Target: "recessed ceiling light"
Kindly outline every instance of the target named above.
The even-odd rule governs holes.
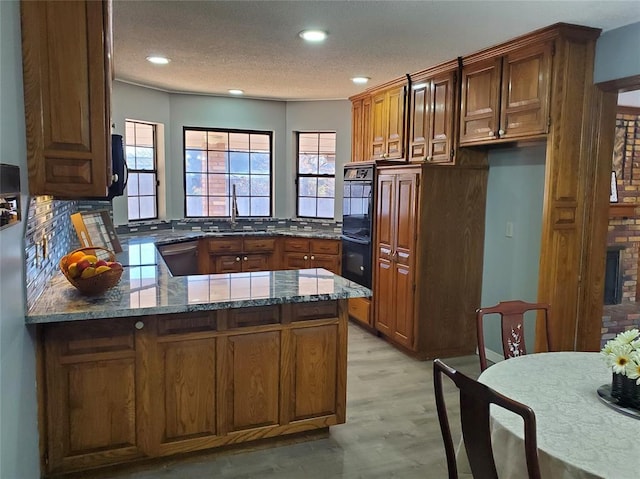
[[[159,56],[149,56],[145,59],[153,64],[164,65],[168,64],[170,61],[168,58]]]
[[[240,89],[229,89],[228,92],[233,95],[243,95],[244,91]]]
[[[369,77],[359,76],[352,78],[352,82],[356,84],[367,84],[370,79]]]
[[[317,43],[325,40],[327,36],[327,32],[320,30],[305,30],[301,32],[300,31],[299,36],[305,40],[305,41]]]

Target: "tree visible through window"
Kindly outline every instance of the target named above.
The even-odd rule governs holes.
[[[243,217],[269,217],[271,213],[271,185],[272,133],[268,132],[218,129],[206,129],[184,128],[185,179],[185,217],[231,217],[232,194],[234,184],[237,200],[237,215]]]
[[[307,133],[297,132],[297,215],[301,217],[334,218],[335,184],[335,163],[336,155],[335,151],[336,137],[335,132],[319,132]]]
[[[127,192],[128,202],[128,219],[131,221],[157,218],[157,177],[156,144],[156,125],[135,121],[126,121],[126,162],[128,170]]]

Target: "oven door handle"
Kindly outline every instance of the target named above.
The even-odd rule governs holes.
[[[365,245],[370,243],[370,240],[364,240],[351,237],[343,235],[341,235],[341,238],[346,241],[356,243]]]

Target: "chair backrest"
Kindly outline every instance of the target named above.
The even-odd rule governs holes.
[[[537,317],[542,318],[547,351],[551,351],[548,326],[550,315],[550,306],[545,303],[530,303],[518,300],[500,302],[492,307],[478,309],[476,313],[478,348],[482,372],[487,368],[487,361],[484,340],[484,320],[486,315],[499,315],[501,319],[501,327],[503,354],[505,359],[527,354],[524,332],[524,321],[525,313],[531,311],[538,311]]]
[[[521,416],[524,421],[526,465],[529,479],[540,479],[540,473],[537,450],[535,414],[532,409],[497,392],[485,385],[459,372],[436,359],[434,363],[433,379],[437,411],[445,447],[449,475],[449,479],[458,479],[455,452],[444,399],[442,377],[443,373],[450,377],[460,391],[460,412],[463,440],[472,475],[475,479],[498,479],[492,448],[490,430],[490,404],[496,404]],[[522,478],[527,476],[523,470]]]

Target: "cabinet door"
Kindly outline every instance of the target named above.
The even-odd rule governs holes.
[[[300,420],[317,416],[337,415],[338,347],[338,324],[333,324],[291,329],[291,391],[290,398],[284,398],[290,401],[289,409],[291,421]]]
[[[393,278],[392,259],[394,250],[395,220],[395,175],[382,173],[378,177],[378,188],[376,226],[376,273],[374,277],[374,297],[375,305],[374,309],[375,321],[375,327],[384,334],[389,335],[395,328],[395,313],[393,309],[394,303],[393,297],[388,293],[392,290]]]
[[[547,133],[549,117],[549,99],[551,72],[552,43],[544,43],[513,52],[504,57],[502,70],[502,85],[500,130],[499,131],[500,138],[515,138]]]
[[[310,267],[315,268],[323,268],[328,270],[338,275],[342,274],[341,273],[341,257],[337,255],[323,254],[311,254],[310,259]]]
[[[423,78],[415,78],[411,91],[411,108],[409,126],[409,161],[420,161],[425,160],[427,156],[427,140],[429,132],[430,80]]]
[[[385,129],[386,135],[385,140],[386,146],[385,159],[404,159],[404,140],[405,118],[405,101],[406,89],[404,85],[393,89],[387,92],[386,99],[387,104],[385,121],[386,121]]]
[[[48,473],[63,472],[122,462],[144,455],[139,445],[141,431],[136,419],[142,393],[137,378],[139,370],[139,346],[132,321],[115,319],[102,324],[95,322],[47,325],[44,330],[45,340],[46,410],[48,438]]]
[[[238,254],[236,255],[212,255],[211,257],[212,261],[211,261],[213,269],[212,268],[212,273],[218,274],[223,273],[234,273],[242,271],[242,255]]]
[[[393,260],[393,284],[392,295],[395,301],[394,314],[396,315],[395,328],[392,332],[393,338],[402,345],[411,348],[413,344],[415,322],[413,313],[415,301],[414,294],[414,274],[418,187],[418,175],[414,173],[398,175],[396,185],[395,209],[396,213],[395,242],[395,250]]]
[[[299,253],[285,252],[283,256],[283,269],[305,269],[310,267],[309,258],[309,253]]]
[[[271,255],[269,254],[243,254],[242,257],[242,271],[245,272],[266,271],[271,269],[270,266],[271,265],[270,261]]]
[[[386,132],[387,120],[387,111],[386,92],[380,92],[373,96],[371,100],[370,136],[369,153],[368,159],[379,159],[384,158],[387,151],[386,146],[387,130]]]
[[[454,101],[455,95],[456,72],[453,71],[437,77],[432,80],[429,95],[429,105],[428,112],[429,116],[428,129],[428,146],[427,161],[438,163],[445,163],[452,162],[454,157],[453,152],[453,146],[455,107]]]
[[[501,58],[482,61],[463,66],[462,73],[462,80],[460,126],[460,144],[471,144],[482,141],[494,139],[497,134],[499,117]]]
[[[222,429],[227,433],[278,424],[280,420],[279,403],[280,368],[280,351],[281,347],[279,331],[232,335],[220,340],[222,345],[219,366],[221,381],[221,406],[224,418]]]
[[[32,195],[52,195],[65,198],[105,197],[111,181],[110,99],[110,43],[109,2],[77,1],[73,2],[21,2],[23,66],[29,190]]]
[[[352,143],[351,162],[357,162],[362,161],[366,158],[364,156],[366,149],[365,151],[363,128],[363,99],[352,100]]]
[[[153,401],[155,405],[154,426],[158,432],[159,454],[164,455],[181,451],[184,444],[188,443],[191,450],[207,448],[207,439],[218,435],[216,399],[216,341],[214,337],[202,338],[191,338],[186,335],[180,336],[158,337],[156,371],[159,388],[153,396]]]

